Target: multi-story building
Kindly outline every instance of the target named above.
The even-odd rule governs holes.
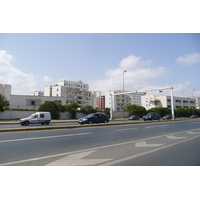
[[[31,94],[31,95],[36,96],[44,96],[44,92],[42,91],[36,91],[32,93]]]
[[[131,100],[131,104],[132,104],[136,105],[141,106],[141,96],[143,96],[147,93],[142,92],[138,92],[136,93],[130,93]]]
[[[112,94],[122,93],[122,91],[121,91],[117,90],[119,91],[115,91],[107,92],[105,94],[105,107],[111,108],[111,97],[112,99],[112,107],[113,111],[123,111],[126,107],[126,106],[131,104],[131,97],[128,95],[122,95],[124,94],[118,95],[114,95]]]
[[[105,109],[105,96],[104,95],[102,96],[97,97],[97,107],[100,109]]]
[[[8,100],[9,101],[10,100],[11,90],[11,85],[7,84],[0,84],[0,94],[4,95]]]
[[[12,109],[22,109],[37,110],[41,104],[45,104],[44,103],[49,101],[53,101],[57,104],[63,104],[64,102],[64,98],[62,97],[51,97],[27,95],[10,95],[10,104],[9,108]]]
[[[171,96],[165,96],[155,97],[154,95],[151,95],[147,96],[142,96],[142,106],[146,108],[147,110],[152,108],[165,107],[171,108]],[[174,101],[174,109],[181,108],[196,108],[196,100],[193,98],[177,97],[173,97]]]
[[[194,98],[196,102],[196,109],[200,109],[200,97],[196,97]]]
[[[45,96],[63,97],[65,100],[64,105],[67,105],[72,103],[76,103],[80,106],[83,107],[87,105],[92,105],[92,93],[93,92],[89,91],[89,87],[88,84],[85,84],[80,81],[78,82],[63,80],[56,85],[54,86],[49,86],[45,87],[44,92],[44,96]]]

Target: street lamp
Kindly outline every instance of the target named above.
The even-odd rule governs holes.
[[[192,100],[193,98],[193,90],[194,90],[196,89],[192,89]],[[193,108],[193,116],[194,114],[194,106]]]
[[[124,93],[123,95],[123,108],[122,106],[123,110],[123,117],[125,121],[124,112],[124,104],[125,106],[124,97]],[[125,69],[123,72],[123,94],[124,92],[124,74],[126,71]]]

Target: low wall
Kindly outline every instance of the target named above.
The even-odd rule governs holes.
[[[0,112],[0,120],[13,120],[23,118],[25,118],[31,115],[32,114],[36,113],[38,111],[18,111],[8,110],[3,111],[5,112]],[[58,119],[70,119],[70,113],[68,112],[61,112],[60,114],[60,118]],[[85,114],[81,113],[77,113],[76,116],[77,120],[78,119],[85,116]]]
[[[36,112],[37,111],[19,111],[5,110],[4,112],[0,112],[0,119],[5,120],[10,120],[23,118],[27,117]]]
[[[113,119],[120,118],[125,118],[123,117],[128,118],[129,116],[129,112],[121,112],[123,111],[119,112],[121,111],[118,112],[116,111],[112,113],[112,117]]]

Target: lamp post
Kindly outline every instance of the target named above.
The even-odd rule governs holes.
[[[123,110],[123,117],[125,121],[124,110],[124,104],[125,106],[124,97],[124,93],[123,95],[123,108],[122,106]],[[126,71],[125,69],[123,72],[123,94],[124,92],[124,74]]]
[[[193,90],[194,90],[196,89],[192,89],[192,100],[193,98]],[[194,114],[194,106],[193,108],[193,116]]]

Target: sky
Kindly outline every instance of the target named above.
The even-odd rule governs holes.
[[[66,3],[65,1],[58,0],[56,4],[48,1],[48,8],[46,0],[38,1],[38,0],[26,2],[21,0],[17,1],[9,0],[3,3],[4,8],[0,13],[1,20],[0,45],[0,84],[8,84],[12,85],[12,94],[28,95],[35,91],[43,91],[46,86],[57,84],[60,80],[81,81],[88,84],[91,91],[95,91],[106,92],[110,90],[123,90],[123,82],[125,91],[135,91],[174,86],[174,95],[183,97],[200,96],[199,71],[200,73],[200,49],[199,12],[196,0],[191,0],[189,5],[186,1],[181,1],[181,8],[179,1],[162,1],[162,5],[155,0],[150,1],[142,0],[138,2],[126,0],[122,1],[96,1],[97,5],[88,0],[83,2],[78,0]],[[166,95],[170,95],[170,90],[164,90],[162,93],[154,92],[155,96]]]
[[[0,33],[0,84],[12,84],[12,94],[30,94],[35,91],[43,91],[45,86],[57,84],[60,80],[81,81],[88,84],[91,91],[97,91],[106,92],[110,90],[123,90],[123,75],[124,77],[124,91],[147,90],[145,89],[160,88],[170,86],[174,86],[174,95],[177,96],[191,97],[192,95],[200,97],[200,86],[199,82],[200,66],[200,33]],[[170,95],[170,91],[165,90],[162,94],[154,92],[156,96],[165,95]]]

